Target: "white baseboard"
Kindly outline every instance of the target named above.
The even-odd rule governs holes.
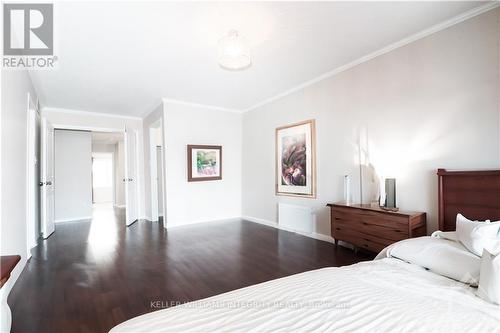
[[[118,205],[114,204],[113,206],[116,208],[126,208],[126,206],[124,205]]]
[[[331,243],[334,243],[334,240],[331,236],[317,233],[306,233],[282,227],[276,222],[268,220],[253,217],[249,216],[242,216],[241,219],[256,223],[257,223],[265,225],[290,232],[296,233],[307,237]]]
[[[273,221],[263,219],[247,216],[242,216],[241,219],[244,220],[261,224],[269,226],[276,228],[279,228],[278,223]]]
[[[152,217],[148,216],[143,216],[139,218],[139,220],[143,220],[152,221]]]
[[[241,217],[229,217],[227,218],[216,219],[206,220],[202,220],[185,222],[181,223],[177,222],[168,222],[166,223],[166,227],[167,229],[174,228],[179,228],[185,226],[191,226],[197,224],[203,224],[208,223],[237,221],[241,221]]]
[[[78,217],[64,219],[60,219],[53,221],[56,223],[68,222],[72,222],[91,219],[94,217],[91,214],[90,216]]]

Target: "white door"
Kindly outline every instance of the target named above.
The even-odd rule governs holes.
[[[40,184],[41,180],[40,169],[40,143],[41,119],[36,107],[31,101],[31,99],[29,100],[28,119],[29,124],[28,129],[28,165],[27,169],[28,179],[28,200],[27,204],[28,208],[27,221],[27,243],[28,257],[31,256],[30,252],[33,247],[36,246],[37,240],[40,236],[41,232],[40,219],[40,191],[41,193]]]
[[[45,117],[42,117],[41,142],[41,179],[40,183],[41,189],[41,230],[43,238],[47,238],[55,231],[54,220],[55,207],[54,196],[54,127],[49,123]]]
[[[125,177],[124,179],[125,183],[126,205],[126,226],[130,225],[138,219],[138,206],[137,167],[137,132],[134,130],[126,130],[124,139],[125,147]]]

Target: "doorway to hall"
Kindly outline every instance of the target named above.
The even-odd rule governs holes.
[[[92,204],[107,204],[111,205],[113,203],[114,191],[113,158],[113,153],[92,153]]]

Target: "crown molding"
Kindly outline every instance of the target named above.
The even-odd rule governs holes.
[[[326,79],[348,70],[354,67],[397,49],[419,40],[433,34],[446,29],[464,21],[494,9],[500,6],[500,1],[491,1],[485,5],[477,7],[436,25],[409,36],[399,41],[389,45],[379,50],[366,55],[349,63],[336,68],[317,77],[302,83],[292,88],[274,96],[263,100],[262,101],[242,110],[243,113],[248,112],[267,104],[280,99],[286,96]]]
[[[116,114],[99,112],[93,112],[81,110],[64,108],[60,108],[47,106],[44,106],[41,111],[44,112],[53,112],[69,114],[75,114],[91,116],[98,116],[114,118],[118,118],[136,120],[142,120],[142,118],[141,117],[125,115]]]
[[[194,107],[210,109],[220,111],[237,113],[241,113],[244,111],[239,109],[228,108],[211,105],[195,103],[181,100],[166,98],[162,99],[164,103],[168,103],[182,105]]]

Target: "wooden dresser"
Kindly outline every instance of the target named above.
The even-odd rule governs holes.
[[[422,236],[426,236],[426,213],[420,212],[389,212],[377,207],[372,207],[368,205],[334,203],[326,205],[331,208],[331,235],[335,240],[335,244],[338,245],[338,241],[348,242],[357,248],[363,248],[377,253],[387,246],[397,241],[409,238]]]

